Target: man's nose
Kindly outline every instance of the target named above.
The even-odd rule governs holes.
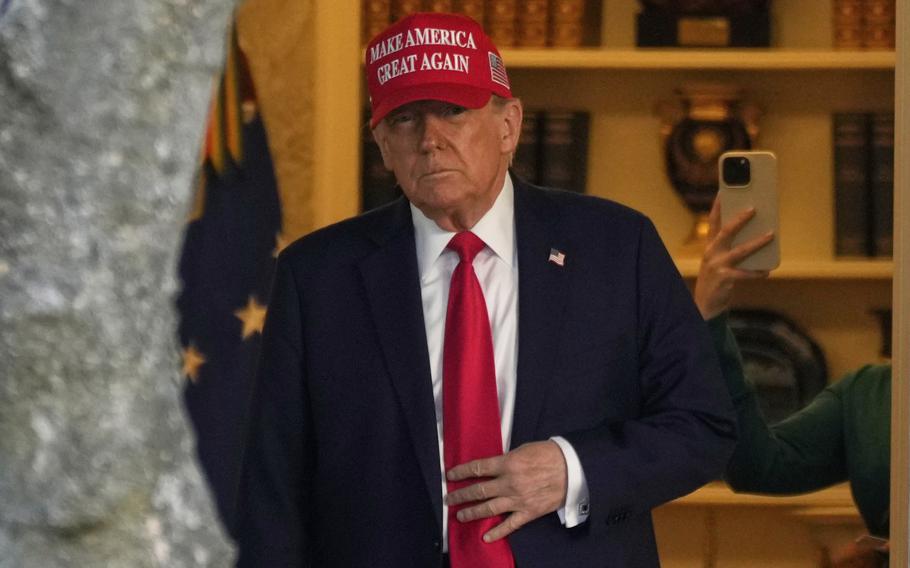
[[[420,149],[425,152],[441,149],[445,147],[445,139],[442,124],[442,119],[432,113],[427,113],[422,118],[421,123],[422,127],[420,141]]]

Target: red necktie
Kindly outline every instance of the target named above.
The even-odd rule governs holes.
[[[502,455],[502,442],[491,329],[484,296],[472,264],[474,257],[486,244],[471,232],[460,232],[453,237],[447,247],[458,253],[460,261],[453,272],[448,300],[443,353],[443,418],[444,460],[446,470],[468,461]],[[448,537],[451,568],[512,568],[514,563],[509,543],[504,539],[491,543],[483,543],[482,536],[504,519],[500,516],[464,523],[457,520],[455,513],[465,505],[448,508]],[[460,482],[447,482],[448,492],[478,482],[474,479]]]

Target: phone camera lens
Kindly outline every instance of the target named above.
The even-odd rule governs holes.
[[[749,185],[751,178],[751,171],[749,159],[741,156],[725,157],[722,163],[722,172],[724,183],[729,186],[744,186]]]

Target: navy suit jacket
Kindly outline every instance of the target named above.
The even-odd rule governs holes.
[[[439,567],[442,553],[442,499],[435,415],[411,215],[407,201],[403,200],[306,236],[281,253],[264,335],[247,451],[238,530],[241,566]],[[590,516],[584,524],[567,530],[554,512],[531,522],[509,537],[518,567],[646,567],[658,565],[650,509],[689,492],[720,475],[735,442],[734,417],[706,327],[651,222],[640,214],[608,200],[530,186],[515,180],[515,212],[519,275],[517,392],[511,446],[562,434],[576,449],[590,489]],[[565,253],[564,267],[547,260],[552,247]]]

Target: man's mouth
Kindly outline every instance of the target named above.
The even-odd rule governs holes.
[[[439,169],[428,172],[424,173],[421,177],[435,177],[455,172],[454,170],[446,169]]]

